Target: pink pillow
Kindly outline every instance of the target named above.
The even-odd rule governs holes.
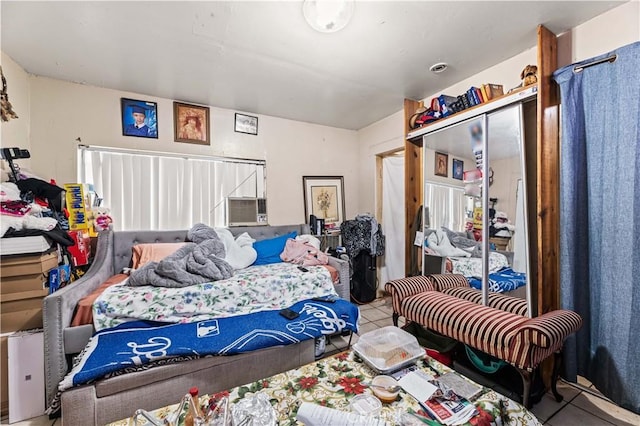
[[[133,246],[132,263],[132,269],[138,269],[147,263],[153,261],[159,261],[174,253],[186,243],[183,242],[181,243],[154,243],[138,244]]]

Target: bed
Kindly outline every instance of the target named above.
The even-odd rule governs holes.
[[[205,392],[214,392],[226,389],[314,361],[314,339],[308,339],[294,343],[228,356],[179,356],[154,363],[152,368],[137,366],[127,373],[97,380],[89,384],[70,388],[61,394],[60,405],[64,423],[71,425],[108,423],[139,408],[150,409],[175,402],[181,398],[190,387],[197,386]],[[130,266],[133,245],[144,243],[172,243],[185,241],[187,235],[186,231],[108,231],[100,234],[97,242],[96,255],[90,268],[81,279],[45,298],[43,306],[44,328],[46,395],[48,406],[55,399],[59,385],[68,374],[72,366],[71,355],[83,351],[94,334],[94,327],[90,325],[70,327],[79,301],[90,294],[109,278]],[[246,232],[258,241],[286,234],[296,230],[298,234],[307,234],[309,228],[305,225],[229,228],[235,236]],[[347,262],[330,256],[328,264],[338,271],[338,281],[334,285],[335,292],[343,299],[349,299],[349,267]]]
[[[467,278],[470,286],[477,289],[482,289],[482,263],[481,252],[478,248],[479,244],[464,232],[454,232],[443,227],[441,230],[427,230],[427,246],[425,256],[423,256],[424,266],[424,274],[438,274],[451,273],[463,275]],[[502,293],[513,297],[526,298],[526,274],[512,270],[513,252],[497,250],[492,250],[489,254],[489,291]]]

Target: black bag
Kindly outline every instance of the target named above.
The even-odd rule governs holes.
[[[359,304],[368,303],[375,300],[377,291],[376,268],[376,257],[372,256],[367,251],[361,251],[358,255],[353,258],[352,263],[353,273],[351,279],[351,298],[353,302]]]

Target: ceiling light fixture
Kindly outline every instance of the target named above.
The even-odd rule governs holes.
[[[442,62],[432,65],[429,69],[430,71],[434,73],[440,73],[446,70],[449,64]]]
[[[348,23],[353,15],[354,7],[354,0],[304,0],[303,5],[303,14],[308,24],[317,31],[325,33],[331,33],[336,32],[344,28]]]

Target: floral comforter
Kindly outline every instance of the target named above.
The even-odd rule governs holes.
[[[144,320],[178,323],[196,322],[217,317],[227,317],[288,307],[301,300],[332,294],[337,296],[329,271],[324,266],[308,266],[308,272],[299,271],[297,265],[286,263],[275,263],[261,266],[253,266],[237,271],[234,276],[228,279],[181,288],[169,288],[148,286],[130,287],[126,285],[126,280],[121,284],[109,287],[95,302],[93,306],[94,327],[98,330],[113,327],[127,321]]]
[[[457,274],[461,274],[467,277],[482,277],[482,258],[478,257],[450,257],[452,264],[452,273]],[[509,266],[508,259],[503,254],[493,251],[489,252],[489,273],[497,272],[502,269]]]

